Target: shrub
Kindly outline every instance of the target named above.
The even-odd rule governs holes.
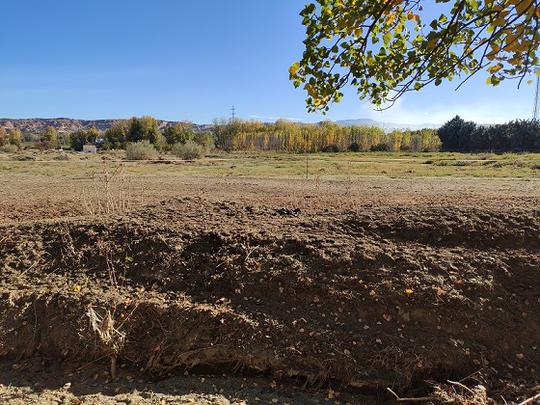
[[[350,150],[348,151],[355,152],[359,152],[360,150],[360,145],[357,143],[355,142],[351,144],[348,149]]]
[[[142,141],[134,143],[129,143],[126,148],[126,158],[129,160],[152,160],[158,158],[158,153],[154,146],[148,141]]]
[[[199,133],[195,134],[193,140],[198,144],[202,146],[203,146],[205,152],[209,152],[213,150],[215,147],[215,139],[212,133]]]
[[[383,152],[389,151],[390,148],[389,148],[388,144],[384,143],[378,143],[380,144],[372,145],[370,149],[372,151],[385,151]]]
[[[6,144],[0,147],[0,151],[7,153],[14,153],[18,151],[19,149],[20,148],[16,145],[10,144]]]
[[[192,141],[188,141],[184,144],[180,143],[177,143],[173,146],[172,151],[174,155],[182,159],[187,160],[193,160],[201,158],[204,155],[205,149],[203,146],[196,143]]]
[[[322,152],[327,153],[336,153],[340,151],[339,147],[335,144],[331,144],[329,145],[328,145],[322,149]]]

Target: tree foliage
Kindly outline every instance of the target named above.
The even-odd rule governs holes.
[[[442,148],[444,151],[467,152],[482,151],[513,152],[532,151],[540,151],[540,121],[534,120],[517,120],[504,124],[484,126],[472,122],[468,122],[457,116],[440,128],[438,132],[442,143]]]
[[[256,121],[236,120],[232,122],[215,123],[214,130],[217,147],[227,150],[252,151],[270,151],[296,153],[319,152],[360,151],[380,150],[389,151],[406,151],[438,150],[440,142],[435,130],[409,131],[394,131],[388,134],[378,127],[359,126],[347,127],[328,121],[317,124],[303,124],[279,120],[274,123],[263,123]]]
[[[7,133],[4,128],[0,127],[0,147],[4,146],[8,141],[8,137]]]
[[[127,141],[132,142],[149,141],[151,144],[159,146],[163,141],[163,137],[159,129],[158,121],[154,118],[149,116],[144,116],[140,118],[134,117],[129,120],[127,134]]]
[[[114,122],[110,128],[105,131],[105,138],[104,149],[120,149],[124,148],[126,144],[129,127],[129,122],[124,120],[120,120]]]
[[[164,130],[163,134],[166,140],[169,145],[173,145],[179,143],[185,144],[189,140],[194,140],[194,134],[193,127],[191,123],[182,123],[184,122],[169,126]]]
[[[82,129],[74,132],[70,134],[70,146],[73,150],[78,151],[82,151],[85,144],[90,143],[95,143],[97,139],[98,139],[100,135],[99,131],[94,127],[87,130]]]
[[[289,70],[291,79],[297,87],[302,85],[308,94],[307,105],[310,111],[320,110],[327,111],[330,103],[339,102],[343,96],[342,89],[349,84],[356,87],[359,96],[379,106],[386,102],[393,102],[406,92],[420,89],[431,83],[439,86],[444,79],[451,80],[459,76],[463,81],[482,70],[489,72],[488,84],[495,85],[506,79],[515,78],[524,79],[539,63],[537,52],[540,42],[540,0],[437,0],[431,5],[437,9],[437,18],[428,18],[428,12],[422,7],[426,2],[414,0],[317,0],[306,5],[301,14],[306,30],[305,49],[302,59],[291,66]]]
[[[53,149],[58,147],[59,146],[58,139],[58,133],[55,127],[51,126],[48,126],[43,133],[41,141],[40,142],[39,141],[37,146],[41,149]]]
[[[21,149],[22,145],[23,136],[21,130],[17,128],[11,128],[8,135],[8,140],[10,144],[15,146],[19,149]]]

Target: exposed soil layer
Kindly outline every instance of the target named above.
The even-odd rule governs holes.
[[[280,381],[297,381],[316,388],[356,391],[381,395],[389,386],[401,396],[441,395],[441,385],[456,380],[476,389],[486,388],[485,397],[513,400],[534,395],[540,381],[540,211],[532,209],[484,208],[361,208],[353,211],[328,210],[306,213],[294,207],[273,208],[193,198],[174,199],[118,217],[28,222],[0,227],[0,357],[13,360],[40,357],[71,365],[102,364],[106,367],[122,364],[157,378],[186,371],[258,374]]]

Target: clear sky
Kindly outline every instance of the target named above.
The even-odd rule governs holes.
[[[279,117],[317,122],[322,116],[306,113],[303,91],[294,88],[288,79],[288,66],[302,55],[304,32],[299,15],[305,0],[195,0],[19,0],[3,2],[0,29],[0,117],[20,118],[27,117],[122,118],[138,115],[152,115],[160,119],[189,120],[199,123],[209,123],[215,118],[228,116],[230,107],[234,104],[240,117],[267,120]],[[487,87],[483,75],[471,80],[456,93],[455,83],[408,94],[392,109],[383,113],[374,111],[367,102],[359,100],[353,92],[347,91],[344,101],[332,107],[327,119],[371,118],[388,122],[409,123],[441,123],[458,113],[465,118],[487,123],[531,117],[534,88],[525,84],[517,91],[517,82],[507,83],[497,88]]]

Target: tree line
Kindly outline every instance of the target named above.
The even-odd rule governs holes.
[[[440,127],[438,132],[442,145],[442,150],[446,151],[459,152],[531,152],[540,151],[540,121],[536,120],[515,120],[504,124],[490,125],[479,125],[474,122],[463,120],[461,117],[457,116]]]
[[[307,124],[282,120],[271,123],[243,120],[215,121],[212,132],[202,133],[196,132],[192,123],[181,122],[161,128],[154,117],[146,116],[117,121],[105,131],[101,132],[95,128],[77,130],[71,133],[60,133],[51,125],[35,138],[34,145],[40,149],[70,148],[80,152],[85,144],[92,143],[103,149],[124,149],[131,144],[145,142],[158,151],[202,150],[207,151],[214,147],[226,151],[266,151],[296,153],[336,152],[347,151],[409,151],[413,152],[432,151],[467,152],[511,152],[540,151],[540,120],[518,120],[496,125],[480,125],[457,116],[438,129],[404,130],[385,131],[378,127],[362,126],[347,127],[328,121],[315,124]],[[0,128],[0,148],[5,151],[20,149],[28,136],[16,128],[8,130]]]
[[[214,122],[214,134],[216,146],[221,149],[229,151],[267,151],[300,153],[355,151],[437,151],[440,146],[440,141],[435,130],[426,129],[415,131],[394,131],[387,133],[378,127],[360,126],[345,127],[329,121],[316,124],[308,124],[279,120],[274,123],[264,123],[256,121],[247,121],[236,119],[232,121]]]

